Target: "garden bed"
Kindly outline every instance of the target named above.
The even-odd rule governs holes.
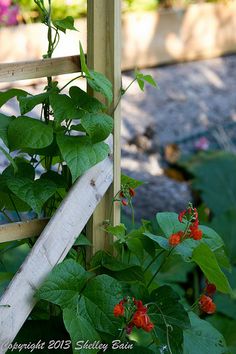
[[[142,67],[154,66],[167,63],[205,58],[209,58],[236,51],[236,39],[234,34],[236,30],[236,5],[233,1],[226,4],[220,3],[214,3],[194,4],[189,6],[185,9],[170,9],[140,13],[128,13],[124,14],[122,22],[123,34],[123,57],[122,70],[133,69],[135,66]],[[6,62],[36,59],[40,58],[46,50],[44,39],[45,38],[43,25],[39,24],[28,24],[15,27],[1,28],[0,33],[1,50],[0,57],[0,62]],[[86,19],[81,19],[77,21],[78,32],[72,32],[66,37],[62,36],[61,43],[55,53],[56,56],[78,54],[79,49],[79,45],[75,45],[80,39],[86,48]]]

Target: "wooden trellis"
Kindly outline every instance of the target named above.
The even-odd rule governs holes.
[[[114,120],[114,134],[108,141],[112,152],[109,157],[86,172],[74,185],[51,220],[45,219],[9,224],[0,226],[0,243],[40,235],[38,239],[27,258],[16,274],[0,300],[0,343],[11,343],[30,313],[35,303],[34,294],[55,265],[64,259],[78,235],[82,230],[90,218],[88,230],[89,236],[93,244],[93,251],[106,247],[107,243],[106,235],[101,226],[112,206],[112,197],[120,189],[120,111],[119,104],[114,113],[114,108],[119,100],[121,83],[120,56],[120,46],[121,0],[88,0],[88,44],[87,59],[89,68],[103,73],[112,81],[114,99],[109,113],[113,112]],[[80,56],[67,57],[27,62],[4,64],[0,64],[0,82],[7,82],[80,72]],[[116,206],[112,211],[113,223],[118,223],[120,216],[119,207]],[[5,353],[6,349],[0,346],[0,353]]]

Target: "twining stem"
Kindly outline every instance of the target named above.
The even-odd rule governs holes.
[[[120,102],[122,97],[128,90],[131,86],[137,79],[138,78],[134,78],[128,86],[124,89],[121,87],[120,91],[120,95],[119,96],[116,104],[112,112],[112,114],[114,114]]]
[[[163,250],[157,254],[146,267],[144,270],[145,273],[158,258],[159,256],[165,252],[165,250]]]
[[[65,89],[70,83],[80,78],[83,78],[85,76],[81,74],[81,75],[78,76],[72,79],[63,86],[59,91],[59,93]]]
[[[21,218],[18,211],[15,203],[10,193],[9,194],[9,198],[11,202],[16,213],[19,220],[20,222],[21,220]]]
[[[165,264],[167,260],[171,254],[174,248],[171,248],[171,249],[168,253],[166,257],[165,257],[157,270],[152,277],[147,286],[148,289],[155,278],[157,274],[158,274]]]
[[[7,214],[4,210],[3,208],[0,212],[3,214],[10,223],[13,223],[13,221]]]

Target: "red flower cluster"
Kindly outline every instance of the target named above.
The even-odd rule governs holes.
[[[175,246],[182,242],[183,240],[188,238],[192,238],[195,240],[200,240],[202,237],[203,233],[199,228],[199,222],[197,209],[190,206],[189,208],[179,213],[178,218],[179,222],[182,223],[185,221],[189,222],[188,223],[185,231],[180,231],[171,235],[169,238],[169,243],[171,246]]]
[[[216,310],[216,306],[212,299],[212,296],[215,294],[216,290],[216,286],[213,284],[206,281],[206,286],[204,290],[206,294],[202,294],[199,300],[199,305],[201,310],[206,313],[209,314],[213,314]]]
[[[123,206],[128,206],[129,203],[128,202],[126,199],[129,199],[134,197],[136,193],[134,189],[133,188],[130,188],[122,190],[119,192],[119,197],[122,199],[120,200]]]
[[[115,306],[113,311],[115,317],[124,317],[125,321],[125,325],[126,333],[129,334],[132,332],[133,327],[140,328],[142,328],[144,331],[149,332],[154,328],[154,324],[151,322],[149,317],[147,313],[148,309],[146,306],[144,306],[141,300],[137,300],[134,298],[130,299],[130,298],[127,299],[125,298],[117,304]]]

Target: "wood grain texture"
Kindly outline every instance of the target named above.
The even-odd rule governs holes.
[[[120,155],[121,151],[120,142],[120,132],[121,118],[119,101],[121,89],[121,0],[102,0],[96,1],[92,0],[88,0],[88,8],[87,12],[88,30],[87,62],[89,68],[102,73],[110,80],[113,86],[113,101],[109,108],[108,113],[112,114],[114,119],[113,150],[114,148],[114,179],[113,183],[94,213],[88,225],[88,235],[93,245],[93,252],[109,247],[109,238],[103,230],[99,227],[104,220],[111,218],[114,225],[120,223],[120,205],[113,205],[112,200],[113,196],[120,190]],[[101,95],[93,94],[101,100]],[[114,113],[115,106],[116,109]]]
[[[92,168],[83,175],[74,185],[55,214],[51,219],[38,239],[30,253],[8,287],[0,300],[0,343],[12,342],[18,332],[30,313],[36,301],[34,297],[35,292],[41,285],[56,264],[63,260],[88,221],[97,205],[111,184],[113,179],[113,169],[112,156],[109,157]],[[2,349],[0,353],[6,352]]]
[[[80,56],[70,56],[66,57],[47,59],[33,61],[19,62],[0,64],[0,82],[12,82],[20,80],[32,79],[45,77],[66,74],[79,72],[81,68],[80,63]]]
[[[0,243],[25,239],[28,238],[39,236],[49,221],[48,217],[43,219],[40,219],[30,220],[19,222],[0,225]]]

